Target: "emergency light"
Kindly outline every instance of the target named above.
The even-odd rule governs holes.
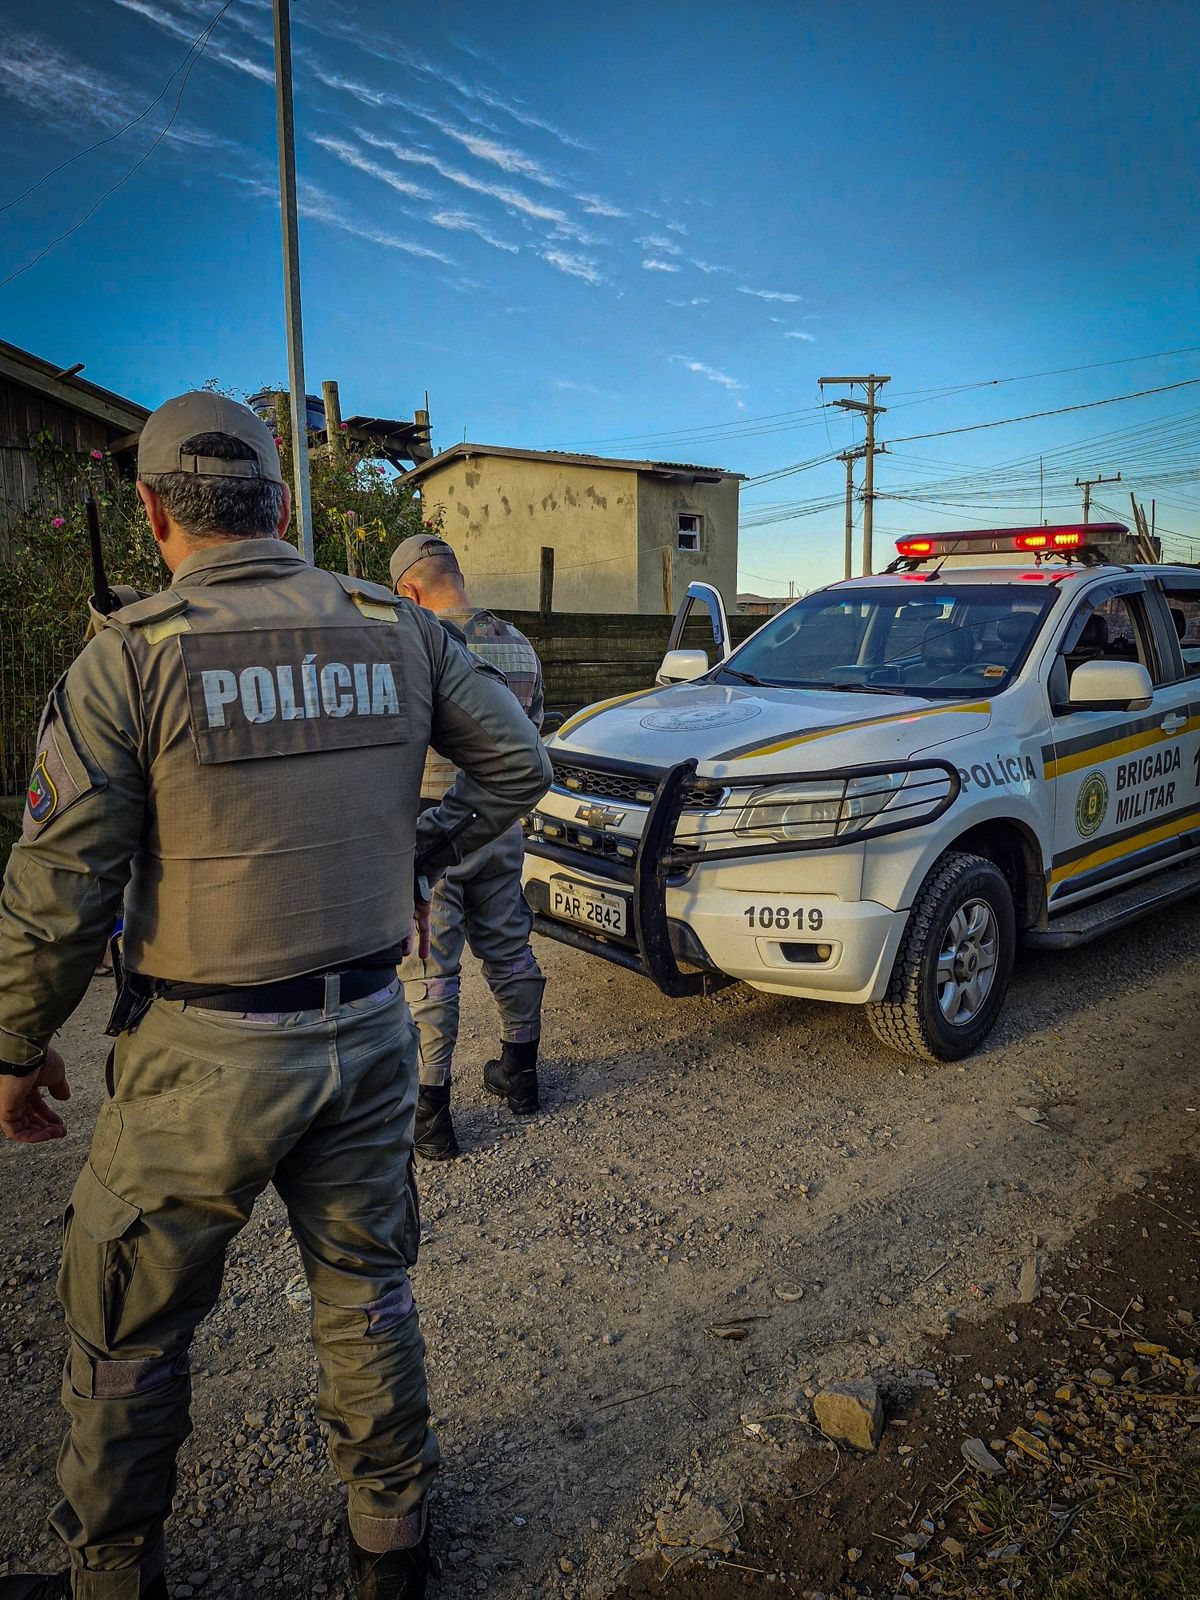
[[[976,529],[898,540],[896,546],[899,556],[911,560],[920,560],[962,553],[1054,552],[1104,546],[1116,542],[1128,534],[1128,526],[1117,522],[1006,529]]]

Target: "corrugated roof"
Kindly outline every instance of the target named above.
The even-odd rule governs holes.
[[[454,460],[482,456],[544,461],[653,474],[692,474],[700,477],[743,479],[743,474],[730,472],[723,468],[698,464],[637,459],[614,458],[560,451],[540,451],[513,447],[482,445],[464,442],[447,449],[405,475],[406,481],[415,481]]]

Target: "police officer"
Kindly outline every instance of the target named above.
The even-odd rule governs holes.
[[[451,1159],[460,1153],[450,1108],[452,1059],[458,1035],[462,955],[465,942],[480,961],[501,1017],[501,1055],[484,1066],[484,1087],[505,1099],[514,1115],[533,1115],[539,1108],[537,1072],[541,1006],[545,982],[530,944],[532,917],[522,891],[523,836],[518,822],[447,871],[434,892],[429,953],[413,953],[400,969],[408,1003],[420,1034],[420,1092],[416,1110],[415,1141],[418,1154],[427,1159]],[[534,727],[540,730],[545,708],[541,665],[531,642],[513,626],[469,602],[464,578],[452,547],[441,538],[418,535],[405,540],[391,557],[390,572],[395,590],[436,614],[484,664],[500,672]],[[455,779],[453,764],[431,751],[422,780],[422,806],[436,806]]]
[[[249,410],[217,395],[193,392],[167,402],[149,418],[139,443],[139,491],[172,587],[113,613],[55,688],[44,715],[21,841],[12,852],[0,905],[0,1126],[9,1138],[33,1144],[66,1132],[47,1095],[67,1099],[64,1063],[48,1041],[82,997],[124,893],[126,981],[104,1105],[67,1210],[59,1288],[70,1336],[62,1393],[70,1424],[58,1465],[62,1499],[50,1520],[71,1555],[69,1575],[0,1579],[0,1597],[165,1598],[163,1535],[178,1448],[189,1432],[188,1343],[219,1294],[226,1249],[269,1182],[284,1199],[310,1286],[322,1416],[334,1465],[348,1487],[349,1555],[357,1595],[373,1600],[409,1600],[424,1593],[428,1554],[425,1501],[439,1456],[428,1422],[423,1345],[408,1279],[420,1232],[410,1166],[417,1042],[395,974],[413,926],[415,854],[431,870],[472,856],[543,792],[550,773],[535,730],[507,690],[489,679],[433,618],[378,586],[312,568],[283,540],[290,504],[271,433]],[[429,744],[459,769],[454,785],[418,822],[421,776]]]

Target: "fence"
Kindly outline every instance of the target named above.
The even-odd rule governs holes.
[[[542,659],[548,709],[569,713],[601,699],[652,686],[667,645],[673,618],[667,615],[504,612],[505,617],[529,637]],[[704,615],[689,620],[681,646],[706,650],[712,658],[712,631]],[[739,644],[763,624],[764,618],[735,616],[728,619],[732,643]]]
[[[616,615],[516,612],[505,615],[531,639],[543,661],[547,708],[567,714],[596,701],[652,685],[668,641],[673,619],[665,615]],[[18,810],[33,762],[38,721],[49,691],[76,652],[66,640],[27,636],[7,620],[0,620],[0,811],[10,814]],[[706,617],[690,621],[682,645],[712,651],[712,636]],[[739,643],[763,623],[761,618],[735,616],[728,620],[733,643]]]
[[[75,655],[77,647],[58,637],[52,641],[43,634],[28,635],[7,619],[0,619],[0,796],[24,795],[35,752],[36,733],[41,713],[51,689]]]

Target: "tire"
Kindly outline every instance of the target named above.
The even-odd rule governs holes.
[[[898,1052],[927,1060],[957,1060],[973,1052],[990,1032],[1003,1006],[1012,973],[1016,939],[1016,918],[1012,888],[1003,872],[990,859],[951,850],[936,861],[914,900],[884,999],[868,1005],[868,1019],[877,1038]],[[953,963],[941,958],[954,952]]]

